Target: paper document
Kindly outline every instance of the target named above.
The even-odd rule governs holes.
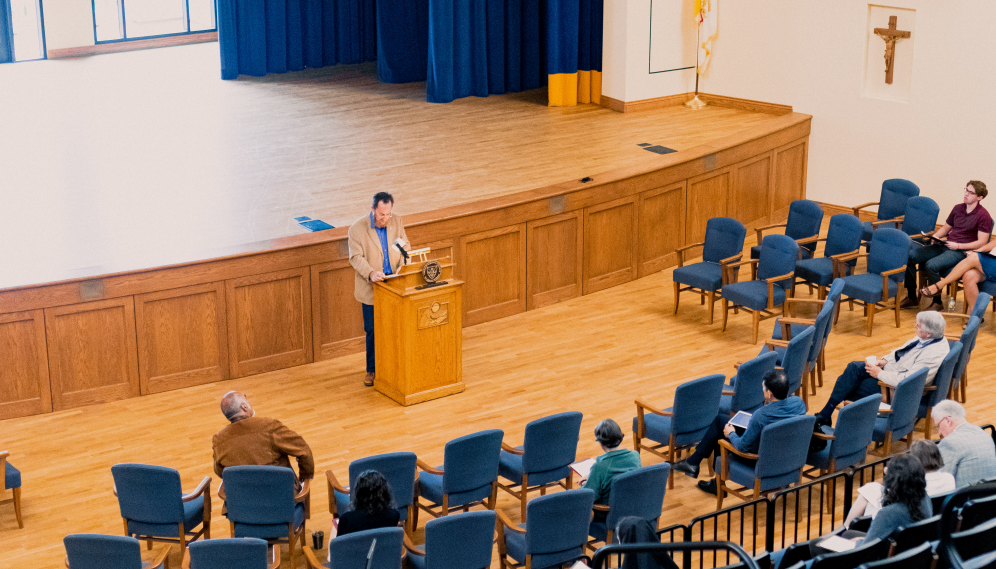
[[[891,405],[888,403],[881,402],[879,406],[879,411],[887,411],[891,410]]]
[[[834,535],[825,539],[817,544],[821,547],[836,552],[841,552],[848,551],[856,547],[856,543],[857,542]]]
[[[745,429],[748,427],[752,414],[742,411],[740,411],[730,419],[729,423],[735,427],[739,427]]]
[[[571,464],[570,468],[575,472],[583,479],[588,479],[590,472],[596,461],[593,457],[588,459]]]
[[[570,569],[590,569],[590,567],[583,561],[579,561],[572,565]]]

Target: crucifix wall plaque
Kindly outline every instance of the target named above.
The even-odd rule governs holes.
[[[911,37],[911,31],[897,30],[897,16],[891,15],[889,18],[889,28],[875,28],[874,33],[882,38],[885,42],[885,56],[886,69],[885,84],[892,84],[895,59],[895,44],[900,39],[906,39]]]

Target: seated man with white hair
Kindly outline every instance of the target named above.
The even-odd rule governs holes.
[[[944,336],[945,330],[945,320],[940,313],[933,311],[924,311],[917,315],[915,327],[916,335],[912,340],[880,359],[873,365],[864,360],[851,362],[837,380],[826,406],[817,415],[817,424],[830,425],[833,411],[842,401],[855,400],[881,392],[879,381],[894,388],[901,381],[922,368],[928,368],[927,385],[932,382],[944,358],[949,351],[949,345]]]
[[[949,400],[943,400],[933,407],[931,418],[943,439],[937,444],[945,464],[941,470],[952,474],[955,478],[957,487],[967,486],[988,478],[996,477],[996,446],[989,434],[979,427],[966,421],[965,409],[959,403]]]

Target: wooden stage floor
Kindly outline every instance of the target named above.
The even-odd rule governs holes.
[[[754,357],[761,346],[750,345],[750,316],[732,314],[728,330],[723,334],[720,322],[708,326],[705,308],[689,297],[676,316],[672,314],[671,269],[648,277],[541,309],[467,328],[464,332],[464,393],[405,408],[362,386],[362,353],[272,373],[99,405],[0,422],[0,447],[12,451],[12,462],[22,470],[25,530],[17,529],[11,504],[0,505],[0,568],[32,566],[55,567],[63,557],[62,537],[71,532],[121,533],[121,524],[109,467],[118,462],[152,463],[178,468],[187,489],[212,473],[211,436],[226,424],[217,406],[222,393],[235,389],[247,391],[260,415],[276,417],[304,436],[313,448],[319,474],[326,468],[344,476],[350,460],[382,452],[411,450],[431,464],[441,464],[446,440],[487,428],[502,428],[509,444],[521,444],[525,423],[560,411],[577,410],[584,412],[578,458],[598,455],[592,431],[599,421],[610,416],[623,425],[627,446],[632,444],[630,429],[636,396],[668,406],[676,386],[689,379],[713,373],[733,374],[733,363]],[[913,311],[903,311],[902,328],[896,329],[887,316],[878,318],[872,339],[865,336],[865,319],[844,307],[827,349],[827,383],[811,401],[816,410],[824,404],[836,378],[849,361],[888,351],[913,336]],[[983,328],[970,368],[969,419],[980,424],[996,421],[996,405],[991,394],[995,354],[991,323]],[[696,490],[692,480],[680,474],[666,496],[661,526],[687,522],[714,509],[715,499]],[[323,477],[314,485],[312,530],[332,528]],[[500,491],[497,505],[514,520],[519,518],[517,501]],[[229,528],[218,507],[214,507],[213,537],[228,537]],[[762,322],[762,337],[770,337],[773,321]],[[644,453],[644,465],[659,461]]]
[[[591,104],[570,108],[547,108],[545,89],[510,95],[463,99],[443,106],[424,102],[425,83],[390,85],[377,82],[374,64],[346,66],[226,82],[220,80],[217,43],[0,66],[0,199],[0,255],[5,261],[0,288],[214,257],[217,249],[305,232],[292,219],[303,215],[346,226],[366,211],[371,194],[385,189],[396,194],[398,214],[410,214],[550,185],[626,166],[650,166],[662,158],[636,145],[649,142],[682,151],[770,120],[773,115],[713,106],[695,113],[680,106],[623,115]]]

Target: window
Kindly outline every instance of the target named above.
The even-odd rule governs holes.
[[[42,23],[41,6],[39,0],[11,0],[10,6],[11,10],[11,20],[13,36],[14,60],[19,61],[37,60],[46,58],[44,37]]]
[[[97,43],[182,34],[216,30],[214,0],[92,0],[95,26],[95,38]]]

